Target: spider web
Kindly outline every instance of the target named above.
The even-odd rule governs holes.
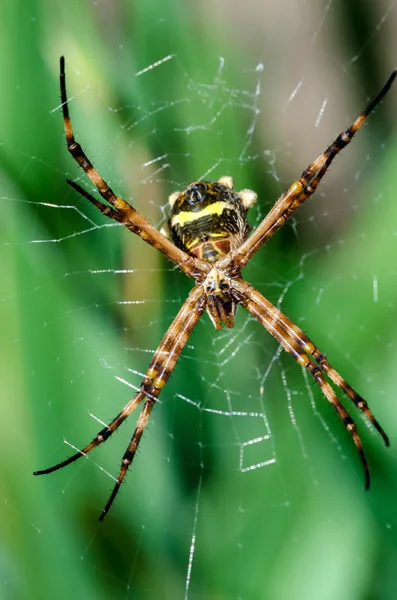
[[[253,259],[243,276],[306,332],[345,379],[363,395],[392,440],[390,451],[344,398],[344,404],[356,421],[370,462],[373,489],[365,495],[362,472],[351,439],[311,379],[241,307],[233,330],[215,332],[206,314],[199,322],[156,406],[127,480],[102,526],[96,520],[106,502],[137,419],[135,413],[107,443],[65,470],[37,479],[30,472],[56,463],[86,444],[135,395],[152,355],[193,284],[140,239],[99,215],[66,185],[65,177],[73,177],[91,193],[92,187],[65,151],[57,85],[58,55],[65,53],[71,116],[76,137],[108,183],[159,228],[167,222],[167,195],[196,179],[233,175],[238,190],[249,186],[260,194],[249,220],[256,227],[280,194],[342,129],[348,127],[392,71],[396,2],[379,3],[375,12],[353,26],[357,13],[336,2],[281,4],[270,7],[251,6],[230,8],[219,0],[198,11],[191,37],[177,28],[180,19],[190,20],[178,3],[167,12],[139,7],[133,15],[103,2],[89,8],[54,6],[58,9],[35,14],[18,4],[18,28],[28,36],[19,52],[11,52],[13,16],[6,14],[3,39],[7,40],[7,58],[0,61],[8,80],[2,106],[3,135],[0,149],[2,185],[1,289],[3,413],[3,597],[80,597],[245,599],[250,598],[392,598],[396,583],[393,566],[396,543],[394,417],[397,217],[394,178],[396,88],[392,90],[350,146],[337,159],[316,194]]]

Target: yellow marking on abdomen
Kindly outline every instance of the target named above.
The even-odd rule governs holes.
[[[206,207],[200,211],[196,212],[188,211],[183,211],[172,217],[171,222],[171,226],[173,227],[176,225],[184,226],[187,223],[200,219],[205,216],[214,215],[220,216],[226,208],[233,209],[235,208],[231,203],[219,201],[211,204]]]
[[[185,247],[189,250],[194,246],[197,244],[202,243],[206,243],[210,242],[213,238],[222,237],[224,237],[222,238],[229,237],[223,232],[215,233],[217,232],[213,232],[206,234],[208,239],[207,242],[203,242],[202,237],[197,237],[190,241],[185,242]]]

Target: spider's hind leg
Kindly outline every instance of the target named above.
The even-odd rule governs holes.
[[[85,153],[80,143],[75,140],[69,111],[66,87],[65,58],[61,56],[60,63],[60,79],[61,105],[63,116],[65,136],[68,150],[73,158],[93,183],[104,200],[109,203],[110,207],[94,198],[83,190],[76,183],[68,183],[94,205],[105,215],[123,224],[131,231],[140,237],[146,242],[161,252],[184,272],[197,281],[205,273],[210,269],[206,262],[189,255],[177,247],[163,235],[126,201],[115,193],[95,168]]]
[[[104,215],[121,223],[123,222],[123,216],[119,212],[108,205],[103,203],[87,192],[79,185],[75,181],[67,179],[66,181],[71,187],[92,204]]]

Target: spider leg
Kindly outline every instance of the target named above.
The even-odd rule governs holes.
[[[218,264],[221,269],[232,263],[237,273],[245,266],[253,255],[292,215],[303,202],[313,194],[334,159],[351,141],[356,132],[360,129],[368,116],[381,101],[389,90],[397,74],[395,69],[382,89],[350,127],[339,135],[323,154],[322,154],[303,171],[299,179],[292,184],[282,195],[254,232],[238,249],[232,256],[221,259]]]
[[[123,216],[119,212],[108,205],[101,202],[94,197],[85,190],[79,185],[75,181],[67,179],[66,181],[71,187],[95,206],[103,215],[115,220],[123,224]]]
[[[85,455],[98,445],[106,441],[145,397],[146,399],[137,423],[137,426],[127,450],[123,457],[121,468],[115,487],[100,517],[100,522],[105,517],[116,495],[134,456],[151,411],[160,393],[170,376],[181,353],[192,331],[205,309],[206,299],[201,285],[197,285],[192,290],[162,340],[154,355],[141,384],[140,390],[127,404],[119,414],[108,426],[101,430],[91,442],[81,450],[69,458],[54,466],[44,470],[34,472],[34,475],[48,474],[70,464]]]
[[[32,474],[37,475],[49,474],[74,462],[81,457],[86,455],[94,448],[108,439],[118,428],[123,422],[135,409],[138,405],[145,397],[145,393],[141,390],[137,395],[132,398],[123,409],[106,427],[101,430],[89,444],[70,457],[59,463],[47,469],[36,471]]]
[[[161,252],[170,260],[179,266],[179,268],[189,276],[199,280],[202,275],[210,270],[208,264],[200,259],[189,255],[177,247],[154,227],[127,202],[120,197],[116,195],[100,175],[86,155],[80,145],[74,138],[69,112],[66,88],[65,61],[63,55],[60,59],[60,86],[65,135],[68,151],[95,185],[101,195],[113,208],[116,212],[122,215],[122,219],[116,219],[142,238],[146,242]],[[80,186],[71,184],[74,188],[97,207],[102,213],[111,218],[116,218],[113,212],[106,212],[105,208],[107,205],[100,203],[87,193],[82,193]]]
[[[275,322],[279,323],[284,330],[299,346],[304,352],[312,356],[324,373],[326,373],[333,383],[341,389],[349,398],[354,403],[357,408],[363,412],[382,437],[386,446],[389,446],[389,438],[379,423],[374,416],[367,403],[341,376],[330,364],[324,354],[317,348],[306,334],[298,327],[281,311],[277,308],[255,289],[246,282],[242,280],[235,280],[233,283],[238,291],[248,291],[249,295],[264,312]]]
[[[99,522],[102,522],[109,510],[120,488],[128,469],[132,462],[134,457],[144,430],[148,422],[151,411],[156,402],[156,397],[147,397],[139,417],[136,428],[127,449],[124,453],[119,474],[110,496],[99,518]]]
[[[106,505],[99,519],[101,523],[109,510],[120,488],[128,469],[132,462],[144,430],[148,422],[151,410],[155,404],[160,393],[170,376],[173,370],[181,352],[203,312],[206,304],[206,299],[201,286],[196,286],[189,296],[177,318],[183,313],[184,321],[180,323],[174,322],[166,335],[168,339],[161,342],[162,349],[157,350],[150,364],[142,385],[146,396],[146,400],[138,420],[136,428],[122,460],[121,466],[118,478]]]
[[[246,293],[234,292],[235,299],[255,317],[290,355],[303,367],[307,368],[327,399],[334,408],[352,437],[359,455],[364,470],[365,484],[365,489],[368,490],[370,485],[370,477],[368,465],[360,437],[357,431],[355,423],[341,403],[330,385],[326,380],[320,368],[311,360],[294,339],[283,329],[275,318],[268,315],[265,311],[252,297],[251,290],[246,289]]]

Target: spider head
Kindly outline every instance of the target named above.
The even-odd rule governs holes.
[[[224,300],[229,300],[230,281],[228,277],[220,270],[215,267],[213,267],[206,277],[204,284],[204,289],[207,296],[216,296],[221,298]]]
[[[207,297],[207,311],[214,326],[218,330],[222,329],[222,324],[231,329],[234,325],[234,318],[236,310],[236,303],[230,296],[230,279],[223,271],[214,266],[208,274],[203,284],[206,297]]]
[[[174,192],[169,198],[171,209],[169,221],[169,230],[172,241],[185,252],[209,262],[215,262],[239,246],[246,238],[251,228],[246,219],[247,212],[253,205],[256,200],[257,196],[252,190],[233,191],[233,178],[225,176],[216,181],[197,181],[192,183],[183,192]]]

